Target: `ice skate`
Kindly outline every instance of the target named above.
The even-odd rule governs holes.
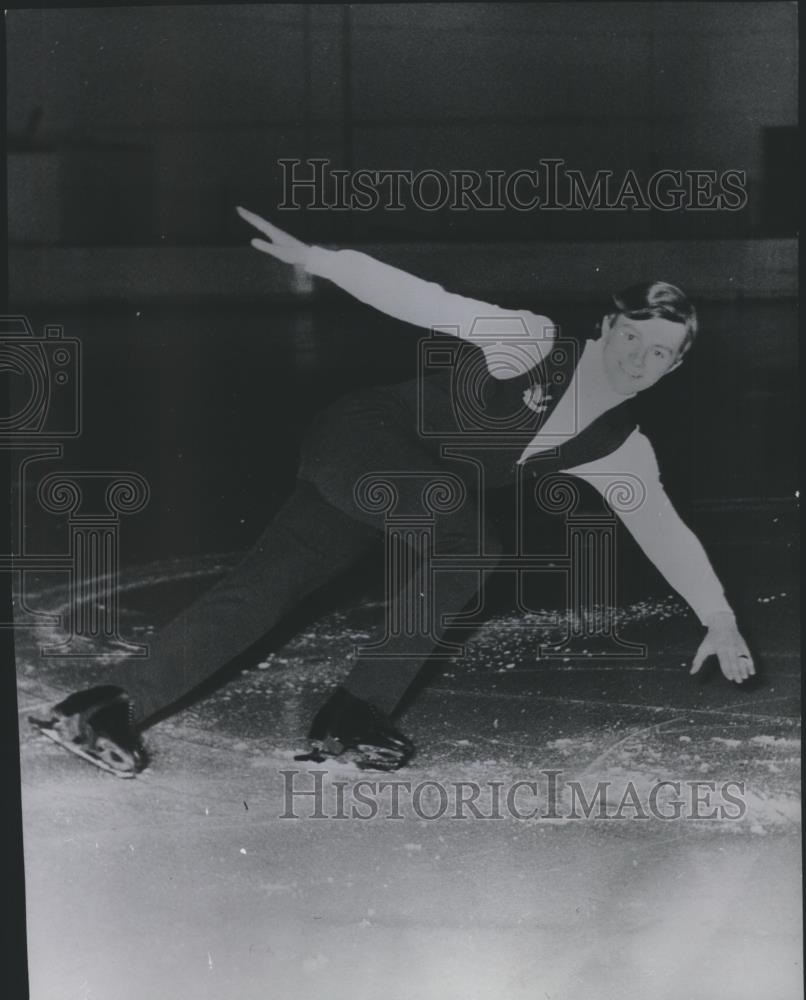
[[[416,751],[413,743],[395,728],[385,714],[375,706],[356,697],[340,686],[316,715],[308,735],[312,748],[308,754],[298,755],[295,759],[320,763],[330,758],[344,755],[353,760],[358,768],[388,771],[396,770],[406,765]]]
[[[69,751],[97,767],[120,778],[132,778],[146,767],[148,760],[146,751],[132,723],[131,705],[128,696],[121,688],[110,686],[99,686],[72,694],[51,709],[49,718],[43,719],[29,717],[29,721],[44,735]]]

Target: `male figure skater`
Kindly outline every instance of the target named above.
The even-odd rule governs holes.
[[[238,208],[241,217],[262,232],[251,243],[257,250],[331,281],[361,301],[399,319],[424,328],[440,328],[462,340],[472,368],[482,358],[489,375],[484,412],[516,418],[513,444],[490,447],[484,455],[484,490],[510,486],[520,476],[562,471],[587,481],[603,494],[627,473],[642,484],[644,500],[631,511],[617,511],[628,530],[670,584],[685,599],[707,630],[690,669],[695,674],[709,656],[716,655],[725,678],[740,684],[754,673],[753,661],[703,547],[674,510],[662,486],[654,450],[631,416],[628,402],[682,364],[697,334],[697,313],[680,289],[661,281],[633,287],[618,295],[602,320],[598,339],[587,341],[579,357],[559,362],[550,351],[554,327],[550,319],[524,310],[509,310],[454,294],[356,251],[335,251],[304,244],[253,213]],[[419,510],[423,476],[461,475],[460,465],[443,457],[438,436],[420,434],[420,420],[433,427],[458,428],[453,378],[427,379],[359,391],[343,397],[315,417],[305,439],[295,489],[241,563],[153,638],[148,660],[127,659],[110,668],[107,685],[74,693],[54,707],[46,720],[32,720],[47,735],[76,754],[121,777],[134,777],[148,762],[141,731],[218,670],[258,641],[303,599],[347,569],[384,535],[383,515],[359,498],[358,484],[370,474],[419,473],[395,477],[399,509]],[[430,638],[390,637],[382,659],[361,658],[312,721],[310,759],[323,760],[350,750],[359,766],[391,771],[405,765],[415,751],[411,741],[396,729],[390,717],[433,648]],[[432,595],[414,593],[420,585],[414,577],[402,601],[429,600],[437,637],[445,631],[445,618],[460,612],[477,592],[483,573],[440,571]],[[465,502],[439,519],[439,552],[471,555],[478,551],[480,523],[474,483],[468,476]],[[487,527],[484,554],[501,552],[494,535]]]

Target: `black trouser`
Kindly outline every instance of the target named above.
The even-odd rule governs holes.
[[[343,398],[315,418],[304,443],[296,488],[242,562],[152,639],[149,658],[124,660],[110,671],[108,682],[125,688],[132,699],[137,720],[142,724],[174,703],[259,640],[304,598],[343,572],[384,536],[384,515],[356,501],[355,486],[364,475],[389,473],[398,491],[397,513],[421,513],[423,480],[447,471],[461,476],[463,464],[440,459],[438,445],[418,434],[414,395],[408,400],[384,389],[372,389]],[[344,684],[352,693],[391,713],[434,648],[431,639],[400,635],[387,643],[380,659],[360,657]],[[436,553],[478,554],[480,542],[479,509],[471,492],[457,509],[436,517]],[[477,592],[484,574],[477,570],[439,571],[433,593],[434,634],[441,636],[445,630],[444,617],[461,611]],[[431,408],[450,407],[448,396],[428,389]],[[501,550],[493,534],[485,531],[484,554],[495,556]],[[421,596],[411,592],[400,595],[404,607]],[[414,577],[408,588],[422,586]],[[394,473],[423,473],[414,477]]]

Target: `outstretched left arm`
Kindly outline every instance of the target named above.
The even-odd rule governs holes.
[[[674,509],[661,483],[656,457],[648,439],[636,429],[619,449],[604,458],[566,471],[587,481],[605,496],[628,476],[639,481],[639,501],[628,510],[616,510],[620,518],[642,549],[670,584],[689,604],[708,631],[696,654],[690,672],[695,674],[710,655],[717,655],[723,675],[739,684],[755,673],[752,657],[737,627],[734,614],[725,597],[722,586],[699,540]]]
[[[525,373],[538,364],[553,342],[555,329],[551,319],[525,310],[507,309],[447,291],[437,283],[425,280],[355,250],[332,250],[303,243],[254,213],[239,207],[237,213],[269,239],[253,238],[251,244],[254,248],[287,263],[303,268],[309,273],[329,280],[360,301],[392,317],[425,329],[434,329],[476,344],[484,353],[489,372],[497,379],[506,380]]]

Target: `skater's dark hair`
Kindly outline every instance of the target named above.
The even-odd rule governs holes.
[[[631,319],[642,320],[656,317],[683,324],[685,328],[685,337],[681,345],[679,354],[681,358],[691,347],[698,332],[698,320],[696,309],[681,289],[671,284],[661,281],[655,281],[631,286],[613,295],[612,300],[616,310],[611,316],[622,315]]]

